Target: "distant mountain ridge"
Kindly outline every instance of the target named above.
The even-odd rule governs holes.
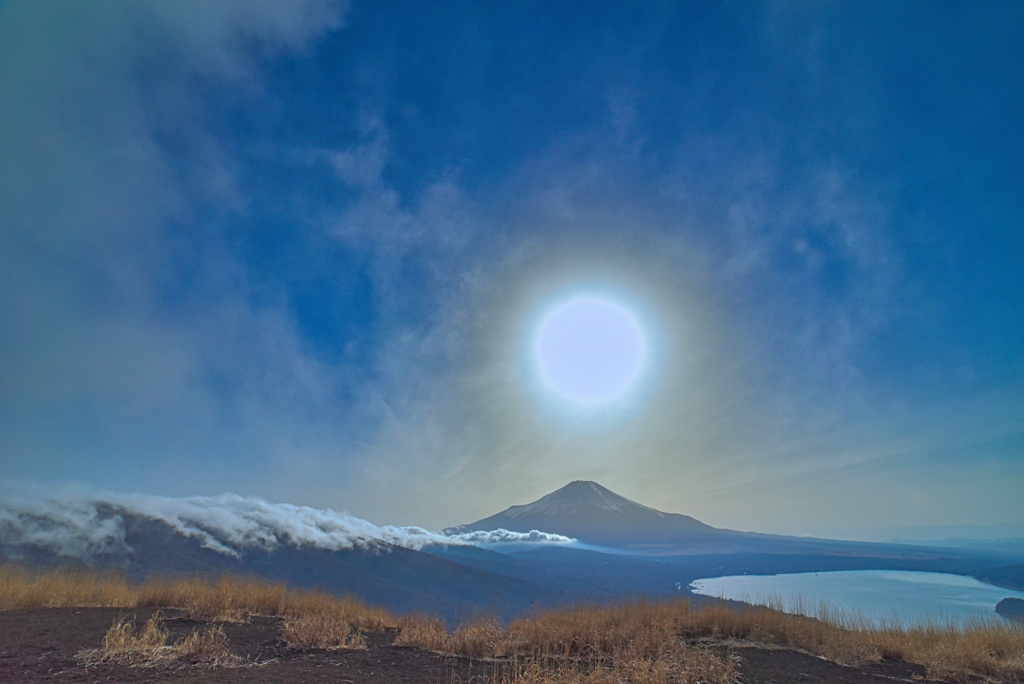
[[[457,534],[479,530],[506,529],[517,532],[540,530],[572,537],[589,544],[617,547],[670,544],[697,541],[701,542],[734,539],[742,533],[714,528],[686,515],[662,512],[627,499],[592,481],[575,481],[529,504],[512,506],[504,511],[470,524],[444,529],[445,534]]]
[[[1024,524],[999,523],[987,525],[969,524],[896,526],[844,529],[809,529],[812,536],[842,540],[852,540],[889,543],[905,543],[920,544],[935,543],[943,545],[950,545],[961,542],[1010,540],[1024,538]]]
[[[402,547],[385,541],[369,539],[350,548],[326,549],[285,540],[270,547],[259,545],[240,547],[236,553],[224,553],[206,540],[185,534],[166,522],[106,502],[97,507],[96,526],[116,521],[124,533],[117,542],[90,553],[60,552],[30,540],[17,542],[0,518],[0,563],[13,562],[28,566],[93,568],[119,571],[134,582],[152,577],[185,575],[215,578],[225,574],[256,576],[298,587],[312,587],[340,594],[356,594],[372,604],[383,606],[399,613],[418,612],[441,615],[454,623],[488,605],[498,613],[516,614],[531,607],[534,600],[550,598],[546,588],[531,581],[487,572],[456,562],[457,550],[446,556]],[[49,523],[54,536],[66,532],[58,518]],[[505,557],[473,547],[463,548],[498,558]]]
[[[1016,557],[973,550],[914,547],[777,536],[717,529],[685,515],[667,513],[633,502],[593,482],[576,481],[529,504],[512,507],[472,525],[449,529],[448,533],[470,533],[457,541],[420,528],[379,527],[344,514],[227,495],[189,498],[123,497],[120,502],[73,498],[29,502],[0,500],[0,564],[9,560],[33,567],[75,566],[120,571],[133,581],[161,575],[218,576],[225,574],[253,575],[299,587],[315,587],[340,594],[353,594],[399,613],[414,611],[440,615],[451,623],[486,611],[511,620],[541,604],[551,606],[589,596],[602,600],[627,595],[678,596],[693,579],[734,574],[876,569],[957,572],[1009,588],[1024,588],[1024,567]],[[560,533],[594,546],[558,543],[525,544],[513,536],[521,531],[528,539],[533,529]],[[465,543],[478,535],[483,548]],[[512,544],[491,542],[513,535]]]

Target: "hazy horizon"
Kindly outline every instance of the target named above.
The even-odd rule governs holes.
[[[48,2],[9,0],[0,14],[0,491],[99,491],[162,497],[239,497],[349,513],[379,526],[449,527],[530,502],[574,480],[592,480],[638,503],[723,528],[789,534],[964,525],[1019,526],[1024,520],[1024,133],[1024,55],[1017,46],[1024,23],[1022,3],[833,3],[485,4],[298,0],[288,3]]]

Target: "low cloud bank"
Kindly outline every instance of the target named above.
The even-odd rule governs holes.
[[[476,531],[447,536],[448,540],[459,540],[464,543],[475,544],[492,544],[509,542],[516,543],[553,543],[560,544],[573,543],[578,540],[566,536],[534,530],[527,533],[517,532],[501,528],[490,531]]]
[[[575,539],[535,530],[528,533],[513,532],[504,529],[447,535],[416,527],[379,526],[345,513],[267,501],[230,494],[208,497],[173,498],[143,495],[79,494],[68,496],[35,497],[1,492],[0,497],[0,547],[9,550],[30,547],[58,555],[86,559],[109,554],[129,554],[132,550],[126,536],[125,517],[137,516],[163,522],[180,534],[199,540],[203,547],[231,556],[239,556],[247,549],[272,549],[280,545],[311,546],[327,550],[340,550],[371,546],[383,542],[415,550],[434,545],[472,545],[514,542],[568,544]]]

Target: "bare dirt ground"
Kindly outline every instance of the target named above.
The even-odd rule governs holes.
[[[253,618],[250,622],[223,625],[230,649],[253,665],[233,668],[151,668],[106,664],[85,667],[74,658],[80,650],[98,648],[109,626],[120,617],[134,618],[140,626],[152,615],[152,611],[97,608],[0,611],[0,684],[67,683],[204,682],[229,684],[239,682],[285,684],[360,683],[461,684],[484,682],[498,664],[444,656],[414,648],[393,646],[395,632],[366,634],[366,650],[291,651],[280,642],[280,621],[276,618]],[[741,657],[742,681],[748,684],[783,684],[817,682],[833,684],[891,684],[895,682],[923,682],[924,668],[894,660],[860,667],[843,667],[800,652],[735,644],[727,646]],[[207,624],[176,618],[176,611],[164,611],[172,642]]]

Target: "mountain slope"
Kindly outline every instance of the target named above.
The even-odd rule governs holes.
[[[503,616],[516,616],[532,607],[534,601],[548,599],[550,591],[535,582],[471,567],[444,557],[375,540],[348,548],[328,549],[285,541],[273,545],[240,545],[228,554],[159,520],[113,505],[105,504],[98,507],[97,525],[115,521],[124,533],[118,542],[97,553],[74,555],[69,548],[60,553],[51,546],[24,541],[12,544],[13,535],[0,535],[0,563],[11,561],[32,566],[80,566],[119,571],[135,582],[154,576],[200,575],[213,578],[226,574],[254,576],[287,583],[291,587],[317,588],[338,594],[351,594],[399,613],[415,612],[440,615],[452,623],[488,608]],[[46,521],[53,534],[68,534],[58,518]],[[216,541],[229,541],[214,534]]]
[[[446,534],[502,528],[519,532],[538,530],[570,536],[586,543],[616,547],[693,542],[724,541],[736,538],[741,533],[713,528],[689,516],[658,511],[625,498],[592,481],[574,481],[530,504],[513,506],[497,514],[470,524],[446,529]]]

